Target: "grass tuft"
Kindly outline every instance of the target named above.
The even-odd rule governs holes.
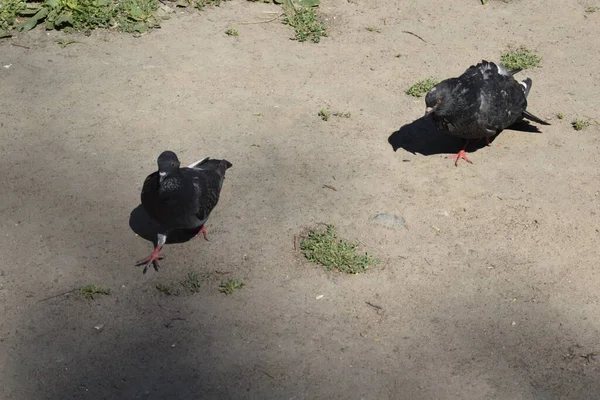
[[[188,290],[193,293],[196,293],[200,291],[202,282],[206,278],[201,276],[197,273],[192,271],[188,273],[186,277],[181,283],[182,286]]]
[[[337,117],[344,118],[351,118],[351,113],[349,112],[333,112],[332,115]]]
[[[591,125],[591,122],[588,120],[579,119],[575,119],[572,123],[573,128],[577,131],[579,131],[583,130],[587,128]]]
[[[534,53],[523,46],[522,46],[515,50],[510,50],[501,55],[501,59],[500,60],[501,64],[509,70],[522,69],[526,69],[540,66],[541,58]]]
[[[180,292],[179,288],[175,285],[171,283],[172,284],[164,284],[160,283],[155,286],[158,291],[165,295],[170,296],[177,296],[181,293]]]
[[[301,42],[309,40],[315,43],[319,43],[321,38],[327,36],[327,31],[325,25],[318,16],[315,8],[311,7],[295,6],[287,9],[283,22],[295,29],[295,39]]]
[[[336,270],[350,274],[356,274],[364,272],[372,265],[378,264],[378,260],[367,253],[361,254],[357,254],[357,245],[338,238],[335,228],[331,225],[327,225],[325,232],[313,230],[309,231],[307,237],[301,241],[300,248],[307,259],[312,262],[320,264],[328,270]]]
[[[318,114],[319,116],[324,121],[328,121],[331,115],[331,111],[326,108],[324,108],[320,110]]]
[[[110,295],[110,289],[105,288],[94,284],[89,284],[80,288],[79,287],[79,292],[87,298],[92,299],[97,295]]]
[[[235,37],[239,36],[239,32],[238,30],[233,28],[230,28],[225,31],[225,34],[229,36],[233,36]]]
[[[564,114],[562,113],[558,113],[557,112],[556,117],[561,120],[564,119]]]
[[[230,279],[226,281],[221,283],[219,287],[219,291],[227,295],[232,294],[238,289],[241,289],[245,284],[243,281]]]
[[[417,82],[405,91],[406,94],[415,97],[421,97],[428,92],[432,88],[440,82],[433,78],[428,78]]]

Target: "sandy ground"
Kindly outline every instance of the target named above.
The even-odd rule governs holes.
[[[329,21],[330,36],[317,45],[290,41],[291,31],[279,22],[239,25],[269,17],[278,7],[235,0],[219,8],[172,17],[162,28],[138,39],[116,33],[96,32],[63,49],[53,41],[65,34],[37,30],[0,43],[0,76],[1,220],[0,251],[0,399],[600,399],[599,132],[598,125],[578,133],[569,126],[574,117],[599,117],[600,11],[586,16],[583,9],[600,3],[568,0],[494,2],[482,7],[477,0],[375,1],[323,0],[322,11]],[[553,122],[540,133],[506,130],[493,143],[470,154],[474,164],[455,167],[447,155],[458,150],[461,141],[438,142],[430,129],[414,121],[423,115],[424,103],[403,93],[413,82],[429,76],[452,77],[483,58],[497,61],[505,47],[526,44],[543,57],[543,66],[518,75],[534,79],[529,111]],[[155,169],[156,156],[166,148],[176,151],[184,164],[208,156],[232,161],[220,202],[208,223],[209,239],[167,246],[162,270],[144,275],[133,263],[149,253],[152,245],[129,229],[130,212],[138,206],[142,180]],[[334,223],[342,235],[381,259],[381,264],[362,276],[331,274],[304,260],[294,249],[294,236],[319,223]],[[168,297],[155,290],[155,284],[181,281],[189,271],[210,274],[200,293]],[[73,294],[47,298],[90,283],[110,287],[113,294],[90,301]],[[381,211],[405,218],[406,228],[392,229],[373,224],[372,218]],[[242,279],[247,285],[229,297],[218,292],[218,284],[224,278]],[[324,106],[353,116],[322,121],[316,113]],[[237,39],[222,34],[231,25],[241,32]],[[381,33],[366,31],[367,25],[381,28]],[[425,42],[402,31],[417,33]]]

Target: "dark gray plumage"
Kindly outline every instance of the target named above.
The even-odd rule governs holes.
[[[527,111],[527,97],[532,86],[532,81],[528,78],[519,82],[512,77],[521,70],[508,71],[502,66],[483,60],[482,62],[469,68],[459,78],[452,78],[442,81],[428,92],[425,99],[426,105],[426,115],[430,116],[437,128],[444,132],[467,140],[489,138],[496,135],[506,128],[525,118],[544,125],[551,125]],[[461,158],[471,162],[466,156],[465,146],[455,157],[457,163]]]
[[[198,235],[201,231],[205,239],[207,238],[205,224],[211,212],[218,202],[226,171],[232,164],[225,160],[215,160],[206,158],[185,168],[180,168],[180,163],[175,153],[171,151],[165,151],[157,158],[158,170],[148,176],[144,182],[141,194],[141,202],[148,215],[162,226],[159,232],[157,244],[151,255],[142,260],[138,261],[137,265],[145,265],[143,272],[151,265],[157,270],[159,266],[158,261],[163,258],[159,253],[167,238],[168,233],[180,229],[198,229]]]

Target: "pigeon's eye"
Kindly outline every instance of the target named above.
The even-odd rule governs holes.
[[[437,99],[436,104],[440,104],[441,103],[441,99]]]
[[[171,162],[170,165],[171,167],[175,167],[176,166],[175,162]]]

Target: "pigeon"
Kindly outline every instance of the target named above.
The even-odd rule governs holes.
[[[157,158],[158,170],[151,174],[145,179],[141,193],[141,202],[148,215],[160,225],[157,235],[157,245],[149,256],[137,262],[136,266],[146,265],[143,271],[144,275],[151,264],[157,272],[159,267],[158,261],[164,257],[159,253],[165,243],[169,233],[179,229],[193,230],[198,229],[196,236],[201,233],[208,240],[205,224],[211,212],[218,202],[224,179],[226,170],[233,166],[229,161],[206,158],[190,165],[186,168],[180,168],[180,162],[173,151],[165,151]]]
[[[504,66],[483,60],[479,64],[469,67],[461,76],[444,80],[432,88],[425,97],[426,109],[425,116],[431,117],[436,127],[445,133],[465,139],[465,144],[458,154],[449,157],[456,159],[455,166],[462,159],[470,163],[465,150],[469,140],[485,138],[489,146],[489,138],[496,135],[506,128],[520,121],[525,118],[543,125],[551,124],[526,111],[527,103],[527,98],[532,86],[532,80],[528,78],[519,83],[513,76],[522,70],[507,70]]]

